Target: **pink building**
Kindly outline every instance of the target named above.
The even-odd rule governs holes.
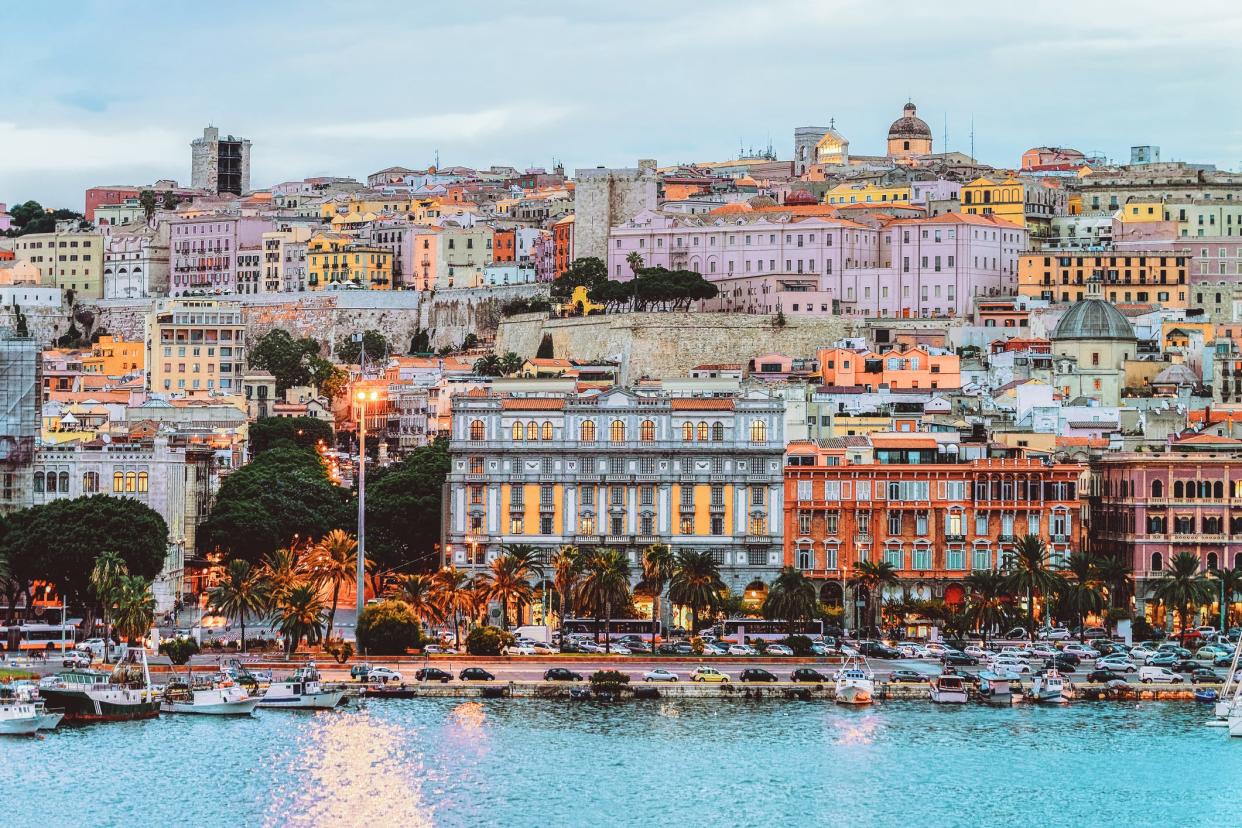
[[[11,216],[7,212],[7,205],[4,203],[0,203],[0,232],[8,231],[11,227]]]
[[[275,230],[273,223],[260,217],[214,214],[190,218],[177,216],[169,221],[170,265],[169,295],[179,296],[190,292],[212,294],[236,293],[239,250],[243,248],[256,249],[261,246],[263,233]]]
[[[968,315],[976,297],[1016,294],[1018,254],[1027,248],[1027,230],[994,216],[949,214],[928,218],[893,218],[871,215],[865,224],[824,215],[802,216],[780,212],[679,215],[645,211],[610,232],[607,264],[610,277],[627,281],[633,273],[627,257],[636,252],[646,265],[691,270],[720,285],[721,295],[707,304],[708,309],[755,313],[773,312],[892,317]]]

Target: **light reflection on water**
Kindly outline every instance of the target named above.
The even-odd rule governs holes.
[[[821,702],[664,700],[615,706],[522,699],[372,701],[362,708],[313,714],[267,710],[246,721],[184,716],[147,722],[62,729],[40,740],[0,739],[0,825],[230,826],[263,825],[539,826],[844,824],[870,826],[1021,824],[1124,826],[1156,825],[1175,801],[1176,825],[1239,824],[1242,741],[1203,725],[1207,710],[1183,702],[998,708],[890,702],[855,711]],[[1193,795],[1170,798],[1177,779],[1192,783]],[[51,783],[62,773],[76,784]]]

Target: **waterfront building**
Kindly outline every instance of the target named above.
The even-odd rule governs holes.
[[[197,390],[240,393],[246,362],[245,328],[239,304],[212,299],[186,299],[161,300],[146,316],[146,364],[148,368],[147,389],[166,394],[184,394]]]
[[[221,138],[217,127],[211,126],[204,129],[203,136],[191,141],[191,187],[216,193],[230,193],[234,195],[241,195],[250,189],[250,172],[251,142],[247,139],[231,136]]]
[[[1000,570],[1021,535],[1036,534],[1048,543],[1052,561],[1062,562],[1081,549],[1079,485],[1082,466],[1048,463],[1046,457],[1024,455],[1022,449],[999,450],[986,444],[959,443],[957,434],[913,433],[876,434],[789,444],[785,469],[784,564],[798,569],[816,581],[820,599],[831,606],[847,606],[861,599],[874,612],[882,600],[910,598],[939,600],[961,609],[966,599],[965,577],[974,570]],[[855,567],[860,561],[889,562],[901,580],[876,597],[848,586]],[[854,613],[848,613],[845,622],[854,628]]]
[[[102,234],[94,232],[72,230],[63,232],[29,234],[18,237],[14,244],[14,252],[17,258],[35,265],[40,270],[40,283],[73,292],[75,299],[100,299],[103,294],[103,281],[104,247]]]
[[[533,544],[547,558],[563,545],[612,547],[626,552],[635,582],[640,577],[642,548],[665,542],[676,552],[684,549],[709,550],[720,563],[726,583],[736,595],[771,581],[781,566],[783,402],[761,391],[717,397],[682,397],[614,388],[601,391],[528,396],[479,390],[453,396],[443,563],[476,572],[485,568],[505,544]]]
[[[1093,252],[1064,250],[1055,252],[1021,253],[1018,262],[1018,291],[1021,295],[1056,302],[1073,302],[1082,299],[1086,293],[1088,279],[1099,277],[1103,298],[1114,304],[1129,303],[1158,304],[1167,308],[1187,308],[1189,295],[1187,255],[1172,251],[1127,251]]]

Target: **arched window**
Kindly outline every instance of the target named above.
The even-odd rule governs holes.
[[[750,427],[750,442],[755,443],[766,443],[767,439],[767,425],[766,421],[759,419],[751,420]]]
[[[146,493],[148,490],[148,473],[144,471],[138,473],[137,482],[137,491],[141,493]]]
[[[99,491],[99,476],[97,472],[89,471],[83,474],[83,489],[84,493],[95,493]]]
[[[42,473],[36,472],[33,477],[34,489],[35,493],[44,493],[44,477]]]
[[[594,442],[596,439],[596,423],[592,420],[586,420],[581,423],[580,430],[580,440],[583,442]]]
[[[59,490],[62,492],[69,492],[69,476],[68,472],[60,472],[59,477]]]
[[[615,443],[623,443],[626,439],[626,429],[624,421],[620,420],[613,420],[610,426],[610,442]]]
[[[1213,484],[1213,497],[1217,499],[1223,499],[1224,495],[1224,485],[1222,481],[1215,481]]]
[[[113,492],[122,492],[124,489],[124,476],[123,472],[118,471],[114,473],[113,480]]]
[[[512,426],[512,440],[516,442],[523,440],[524,433],[522,424],[519,422],[514,422]]]
[[[553,424],[549,421],[545,421],[542,426],[542,430],[541,439],[545,441],[551,441],[553,438]]]
[[[1173,489],[1173,494],[1174,498],[1180,499],[1184,497],[1184,485],[1182,481],[1179,480],[1174,482]]]
[[[483,421],[479,420],[473,420],[470,425],[470,440],[479,441],[485,439],[485,427]]]
[[[656,436],[656,429],[654,421],[648,420],[644,420],[640,425],[640,440],[644,442],[651,442],[655,440]]]
[[[693,425],[688,422],[683,424],[682,429],[682,439],[686,442],[692,442],[694,435]]]
[[[701,420],[697,425],[697,429],[696,433],[698,441],[707,441],[709,438],[709,428],[707,423]]]
[[[1235,553],[1233,561],[1233,566],[1236,570],[1236,568],[1242,568],[1242,553]]]
[[[1157,552],[1151,555],[1150,566],[1151,571],[1161,571],[1163,568],[1163,558],[1161,553]]]
[[[130,493],[135,492],[136,488],[136,473],[131,471],[125,474],[125,492]]]
[[[539,437],[539,432],[538,425],[536,422],[532,421],[526,424],[526,437],[527,441],[537,441]]]
[[[712,424],[712,440],[718,442],[724,440],[724,425],[720,422],[716,422]]]
[[[1218,557],[1216,552],[1209,552],[1207,555],[1207,569],[1210,571],[1216,571],[1218,568]]]
[[[1151,485],[1151,497],[1156,498],[1163,498],[1163,483],[1159,480],[1154,480]]]
[[[1205,499],[1211,497],[1211,485],[1209,481],[1199,481],[1198,487],[1199,491],[1199,497]]]

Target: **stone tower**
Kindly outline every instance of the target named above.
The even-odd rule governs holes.
[[[251,142],[247,139],[231,136],[220,138],[218,127],[210,126],[204,129],[203,137],[191,141],[192,159],[191,187],[209,190],[216,193],[229,193],[240,196],[250,189],[250,160]]]
[[[574,249],[576,258],[596,257],[606,261],[608,236],[611,228],[629,220],[644,210],[656,209],[658,202],[658,180],[655,160],[643,159],[638,162],[638,167],[611,169],[602,167],[575,170],[575,194]]]

